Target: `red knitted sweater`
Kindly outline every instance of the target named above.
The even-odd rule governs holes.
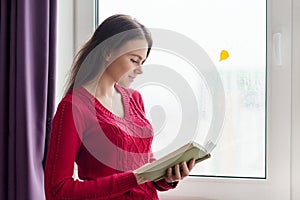
[[[133,199],[153,200],[158,199],[157,190],[164,191],[173,188],[163,180],[156,182],[150,182],[140,185],[138,185],[132,170],[154,160],[151,149],[151,144],[153,137],[153,130],[145,115],[143,103],[141,96],[137,91],[124,88],[116,84],[116,89],[121,93],[124,107],[124,118],[118,117],[108,110],[93,96],[88,91],[83,88],[79,88],[75,89],[64,97],[60,103],[52,123],[52,130],[46,164],[45,175],[45,185],[46,197],[48,200],[57,199]],[[78,166],[78,176],[82,181],[72,179],[75,161]]]

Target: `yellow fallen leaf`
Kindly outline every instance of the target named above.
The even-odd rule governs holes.
[[[224,50],[222,50],[220,54],[220,61],[227,59],[229,56],[229,55],[228,51]]]

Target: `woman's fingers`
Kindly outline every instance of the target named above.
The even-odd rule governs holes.
[[[195,159],[194,158],[189,161],[189,166],[188,167],[190,172],[192,170],[195,165]]]
[[[179,181],[181,179],[180,168],[179,164],[176,165],[172,168],[168,168],[165,180],[170,183],[171,182]]]
[[[182,170],[181,171],[181,178],[183,178],[189,175],[189,169],[186,163],[187,162],[183,162],[181,165]]]
[[[176,165],[172,168],[168,168],[167,173],[166,171],[166,176],[165,180],[168,182],[171,182],[178,181],[184,178],[189,175],[190,171],[192,170],[195,165],[195,159],[191,159],[188,163],[188,165],[186,162],[182,162],[179,166],[179,164]]]
[[[167,173],[167,178],[172,178],[172,168],[168,168]]]
[[[181,175],[180,168],[179,164],[178,164],[174,166],[174,175],[175,181],[177,181],[181,179]]]
[[[168,168],[167,171],[166,177],[165,178],[166,182],[170,183],[173,182],[174,182],[173,177],[173,169],[172,168]]]

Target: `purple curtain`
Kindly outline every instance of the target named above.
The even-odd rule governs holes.
[[[0,134],[0,200],[22,199],[39,200],[45,199],[43,181],[43,162],[46,154],[45,149],[49,132],[54,109],[54,92],[56,25],[56,6],[57,0],[1,0],[0,15],[1,19],[0,24]]]

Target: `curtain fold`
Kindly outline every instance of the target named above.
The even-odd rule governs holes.
[[[1,19],[0,24],[0,116],[0,199],[21,199],[40,200],[45,199],[44,194],[43,162],[46,154],[47,139],[51,129],[51,120],[54,112],[55,66],[56,28],[56,15],[57,9],[56,0],[1,0],[0,15]]]

